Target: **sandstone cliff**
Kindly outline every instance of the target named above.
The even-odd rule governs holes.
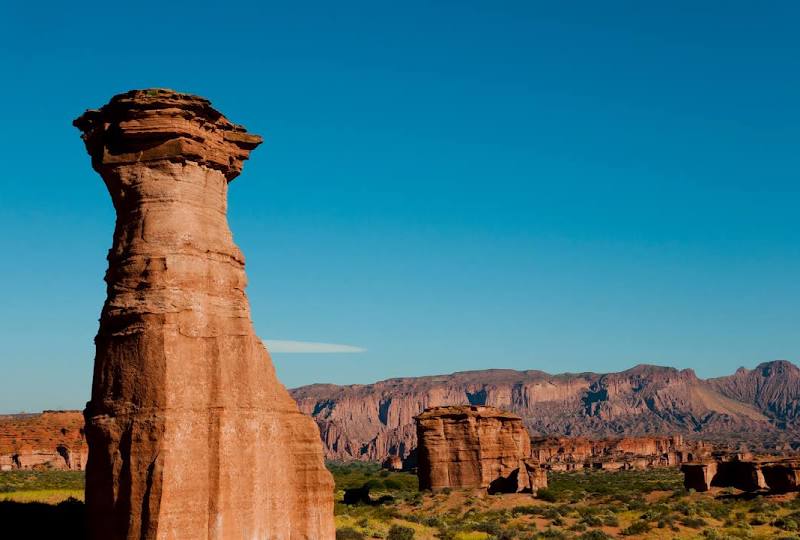
[[[741,383],[741,370],[736,375],[706,381],[698,378],[692,370],[643,365],[618,373],[603,374],[589,373],[552,375],[539,371],[487,370],[426,377],[392,379],[367,385],[310,385],[290,391],[302,410],[313,416],[319,426],[328,458],[382,460],[391,455],[408,456],[417,445],[413,417],[429,407],[447,405],[488,405],[511,411],[520,416],[532,435],[586,436],[592,438],[618,436],[683,434],[688,437],[735,445],[742,443],[775,447],[797,438],[794,412],[800,395],[800,381],[792,377],[787,384],[780,382],[787,372],[794,373],[799,370],[786,361],[759,365],[756,382]]]

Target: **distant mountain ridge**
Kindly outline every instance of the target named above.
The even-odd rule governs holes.
[[[752,370],[741,368],[732,375],[704,380],[697,377],[693,370],[647,365],[638,365],[622,372],[602,374],[586,373],[552,375],[538,370],[521,371],[497,369],[453,373],[449,375],[389,379],[372,384],[343,386],[318,384],[297,388],[290,391],[303,412],[312,415],[319,426],[328,458],[381,460],[390,455],[407,456],[417,444],[413,417],[427,407],[443,405],[474,404],[495,406],[519,414],[532,435],[557,435],[598,437],[681,433],[687,436],[729,444],[765,448],[800,444],[800,369],[789,361],[779,360],[761,364]]]

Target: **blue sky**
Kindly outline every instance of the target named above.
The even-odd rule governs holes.
[[[230,9],[218,3],[46,3],[0,6],[0,58],[6,78],[0,89],[3,110],[0,215],[0,412],[82,407],[88,397],[97,319],[104,297],[105,254],[110,245],[115,215],[102,182],[92,169],[71,119],[130,88],[167,87],[203,95],[231,119],[266,137],[230,190],[229,222],[246,257],[254,325],[262,338],[342,344],[367,349],[361,353],[273,355],[279,375],[289,387],[315,382],[362,383],[390,377],[498,367],[552,371],[616,371],[643,362],[694,368],[703,377],[777,358],[800,360],[800,226],[800,44],[796,31],[800,5],[794,2],[457,2],[238,3]]]

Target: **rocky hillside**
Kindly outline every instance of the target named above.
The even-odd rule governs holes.
[[[16,469],[36,469],[38,468],[83,470],[88,454],[83,431],[84,423],[82,414],[78,411],[45,411],[37,414],[0,415],[0,471]]]
[[[589,373],[552,375],[539,371],[491,370],[455,373],[450,375],[392,379],[368,385],[311,385],[291,390],[302,411],[313,416],[320,428],[328,458],[381,460],[389,455],[407,456],[417,444],[413,417],[427,407],[460,404],[488,405],[508,410],[521,416],[532,435],[553,435],[605,437],[621,434],[634,435],[683,433],[688,437],[731,443],[773,447],[796,439],[800,422],[800,370],[789,361],[763,363],[753,370],[740,369],[733,375],[707,380],[699,379],[693,371],[646,365],[640,365],[622,372],[605,374]]]

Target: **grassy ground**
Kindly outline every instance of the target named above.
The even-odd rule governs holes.
[[[418,492],[415,475],[383,471],[375,464],[355,463],[351,464],[329,463],[336,481],[336,500],[341,501],[345,489],[369,485],[372,499],[386,498],[381,504],[346,505],[336,502],[337,540],[383,539],[388,540],[510,540],[557,539],[600,540],[608,538],[683,539],[800,539],[800,500],[795,495],[753,496],[729,490],[702,494],[686,492],[682,487],[680,473],[673,469],[610,472],[594,471],[550,474],[550,487],[536,498],[523,494],[491,496],[477,492],[458,490],[434,494]],[[0,519],[34,522],[45,513],[75,519],[82,517],[82,474],[56,471],[31,472],[17,471],[0,474]]]
[[[0,473],[0,501],[33,502],[40,502],[54,504],[72,498],[83,501],[84,477],[82,472],[68,471],[12,471]]]

